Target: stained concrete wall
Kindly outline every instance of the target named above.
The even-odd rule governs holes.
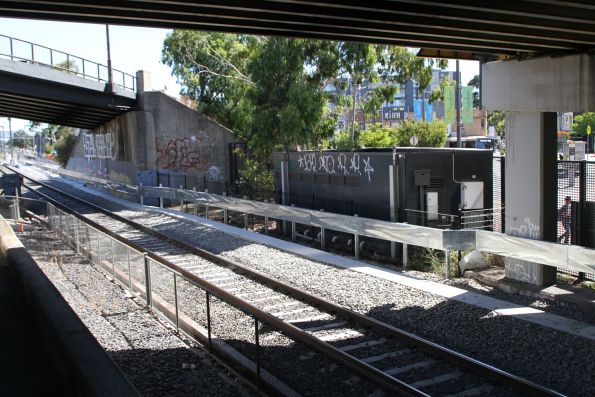
[[[515,60],[491,62],[482,64],[482,104],[487,110],[514,111],[565,112],[580,112],[593,111],[595,107],[595,55],[580,54],[571,56],[557,57],[545,57],[519,61]]]
[[[138,94],[139,110],[127,113],[113,120],[94,131],[81,130],[78,135],[77,142],[67,168],[94,176],[133,184],[156,185],[161,183],[165,186],[177,187],[182,184],[189,188],[196,186],[200,190],[207,188],[212,192],[223,192],[229,184],[229,143],[233,142],[233,135],[231,131],[160,92],[143,92]]]

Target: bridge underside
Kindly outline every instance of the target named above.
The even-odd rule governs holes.
[[[117,88],[113,93],[110,85],[91,80],[53,69],[44,65],[0,59],[0,116],[17,118],[87,129],[94,129],[123,113],[136,108],[136,94],[132,92],[126,92]]]
[[[3,0],[0,4],[0,14],[6,17],[15,17],[70,21],[231,32],[262,35],[274,35],[348,41],[374,42],[425,49],[430,56],[465,58],[487,58],[500,56],[522,58],[538,55],[586,51],[595,47],[595,5],[589,0],[560,1],[538,0],[483,2],[467,0],[439,0],[417,1],[412,0],[368,1],[351,0],[338,2],[324,1],[277,0],[244,2],[215,0],[183,2],[172,0],[63,1]]]
[[[93,93],[85,93],[79,88],[36,79],[20,77],[16,79],[12,76],[0,72],[0,115],[4,116],[87,129],[94,129],[130,109],[134,104],[129,101],[117,101],[104,95]]]

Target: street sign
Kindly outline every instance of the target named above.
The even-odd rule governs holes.
[[[410,142],[411,146],[416,146],[418,143],[418,138],[414,135],[410,138]]]

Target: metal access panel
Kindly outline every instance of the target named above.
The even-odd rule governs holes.
[[[427,220],[434,221],[438,219],[439,205],[439,199],[438,192],[426,192],[426,202]]]
[[[473,181],[471,182],[461,182],[461,209],[484,209],[484,185],[483,181]]]

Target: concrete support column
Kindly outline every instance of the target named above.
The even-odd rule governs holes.
[[[506,171],[505,223],[507,227],[506,234],[533,239],[555,241],[556,237],[556,157],[556,113],[526,112],[506,112],[507,136]],[[506,259],[506,277],[540,286],[555,284],[556,268],[534,263],[512,259]]]
[[[136,72],[137,86],[137,93],[140,93],[151,90],[151,72],[147,71],[140,70]]]

